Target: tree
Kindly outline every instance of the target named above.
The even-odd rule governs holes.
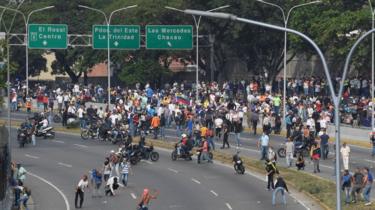
[[[132,62],[132,64],[126,65],[118,75],[118,76],[122,82],[123,81],[127,86],[131,86],[137,83],[146,84],[144,83],[149,82],[152,84],[157,85],[155,86],[161,85],[162,78],[169,75],[168,74],[169,72],[167,68],[161,66],[158,60],[150,59],[136,59],[138,60]]]

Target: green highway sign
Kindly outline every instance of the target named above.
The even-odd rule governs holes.
[[[136,25],[110,25],[109,35],[110,47],[112,49],[140,49],[140,26]],[[95,49],[107,49],[108,44],[107,35],[107,25],[94,25],[92,29],[92,33],[93,47]]]
[[[193,27],[190,25],[146,25],[146,49],[158,49],[185,50],[189,50],[193,48]]]
[[[66,49],[68,44],[68,26],[64,24],[29,24],[28,27],[28,46],[29,48],[40,49]]]

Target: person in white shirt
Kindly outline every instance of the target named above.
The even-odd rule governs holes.
[[[349,161],[350,151],[350,147],[345,143],[344,142],[340,150],[342,156],[343,162],[344,170],[349,170]]]
[[[214,120],[215,128],[215,136],[217,139],[218,141],[221,137],[221,133],[223,124],[223,119],[219,117],[218,117]]]
[[[291,167],[292,165],[293,156],[294,150],[294,144],[291,137],[290,136],[287,142],[286,141],[285,147],[286,159],[287,167]]]
[[[115,194],[115,189],[116,191],[119,187],[123,187],[125,186],[120,183],[119,182],[119,178],[116,176],[114,176],[109,178],[106,184],[105,195],[108,196],[106,195],[110,194],[110,196],[114,196]]]
[[[58,111],[61,112],[63,107],[63,97],[60,93],[59,96],[58,94],[56,98],[58,106]]]
[[[80,121],[80,127],[82,128],[86,127],[85,119],[84,118],[85,111],[83,106],[80,106],[77,111],[77,114]]]
[[[47,128],[49,123],[48,122],[47,118],[44,118],[40,123],[42,124],[41,129],[43,129]]]
[[[75,200],[75,208],[82,208],[82,206],[84,199],[84,188],[88,188],[88,179],[87,175],[83,175],[82,179],[79,182],[76,189]],[[80,201],[79,206],[77,205],[78,199],[79,197]]]

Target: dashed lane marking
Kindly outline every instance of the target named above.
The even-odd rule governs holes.
[[[179,172],[177,170],[170,168],[168,168],[168,170],[173,172],[177,174]]]
[[[194,178],[191,179],[191,180],[196,183],[199,184],[201,184],[201,182]]]
[[[226,203],[227,208],[230,210],[232,210],[233,209],[229,203]]]
[[[72,165],[60,162],[57,164],[63,166],[70,168],[72,167]]]
[[[25,154],[25,156],[33,159],[39,159],[39,157],[27,154]]]
[[[151,165],[154,164],[150,161],[146,160],[141,160],[141,162],[143,162],[147,163]]]
[[[134,199],[136,199],[137,198],[135,194],[134,193],[130,193],[131,197]]]
[[[88,146],[80,144],[73,144],[76,146],[84,148],[88,148]]]
[[[210,192],[217,197],[218,195],[215,191],[211,190]]]
[[[66,142],[58,140],[54,140],[53,142],[60,143],[60,144],[64,144]]]

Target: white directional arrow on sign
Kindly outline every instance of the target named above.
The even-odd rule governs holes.
[[[114,44],[116,48],[119,44],[118,41],[115,41]]]
[[[49,43],[45,40],[43,42],[44,47],[45,46]]]
[[[167,44],[169,47],[172,47],[172,43],[168,41]]]

